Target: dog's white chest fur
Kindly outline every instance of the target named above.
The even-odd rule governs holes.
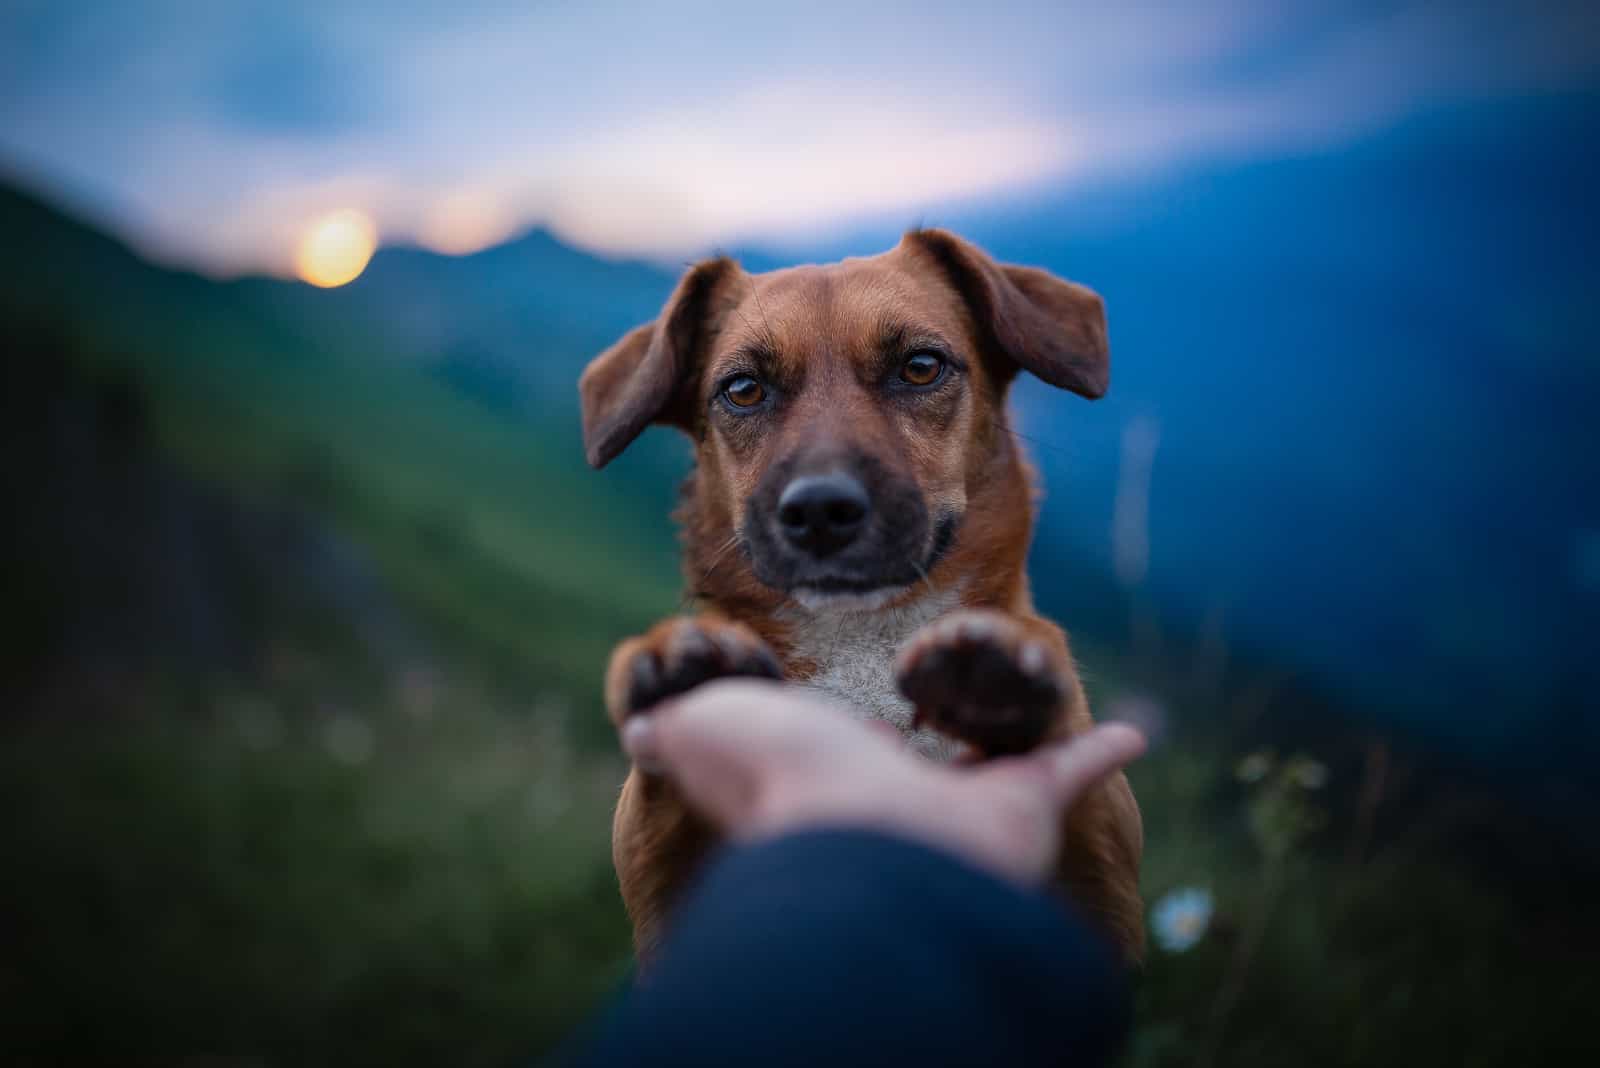
[[[817,673],[799,683],[824,695],[865,719],[883,721],[897,728],[913,748],[934,759],[949,760],[957,750],[956,743],[929,729],[912,730],[912,707],[898,692],[894,674],[895,657],[908,639],[923,626],[960,606],[959,591],[949,590],[925,595],[908,605],[894,609],[840,602],[826,602],[799,609],[785,618],[794,628],[791,633],[795,654],[817,665]]]

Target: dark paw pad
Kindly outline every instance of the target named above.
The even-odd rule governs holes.
[[[778,661],[766,644],[742,626],[725,624],[709,626],[686,620],[674,626],[664,643],[653,649],[641,649],[630,664],[626,715],[632,715],[644,711],[665,699],[684,693],[705,682],[718,678],[739,676],[778,679],[783,675]]]
[[[916,722],[970,744],[988,756],[1023,752],[1035,747],[1054,722],[1065,691],[1058,668],[1045,645],[1027,638],[1022,629],[1001,616],[964,614],[943,619],[915,638],[901,657],[898,675],[900,691],[916,708]]]

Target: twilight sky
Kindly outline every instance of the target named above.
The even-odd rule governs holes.
[[[796,240],[875,218],[914,221],[944,207],[1213,160],[1328,150],[1430,107],[1481,98],[1560,90],[1600,79],[1600,20],[1584,1],[1382,3],[1264,0],[1092,3],[890,3],[722,4],[683,0],[641,4],[286,0],[266,2],[7,0],[0,8],[0,171],[108,224],[154,257],[219,273],[288,272],[295,244],[316,217],[352,207],[375,218],[385,242],[417,242],[444,251],[469,251],[539,223],[585,248],[669,258],[724,244]]]

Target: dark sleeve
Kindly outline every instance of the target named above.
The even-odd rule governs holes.
[[[578,1065],[844,1065],[1103,1064],[1114,1054],[1128,1023],[1124,977],[1111,952],[1078,919],[1053,899],[1012,886],[943,853],[881,834],[841,830],[808,832],[721,853],[686,898],[656,961],[565,1060]]]

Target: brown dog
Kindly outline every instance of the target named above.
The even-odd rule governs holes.
[[[944,760],[966,743],[982,755],[1012,754],[1092,725],[1063,631],[1035,613],[1024,569],[1033,519],[1031,472],[1006,424],[1008,385],[1021,370],[1091,399],[1103,395],[1109,378],[1104,308],[1097,294],[1036,269],[1003,265],[946,231],[921,230],[880,256],[751,276],[725,257],[700,263],[685,274],[656,321],[637,327],[594,361],[580,380],[586,454],[596,468],[608,463],[651,422],[675,425],[692,436],[696,459],[680,508],[689,592],[705,606],[700,615],[668,619],[613,652],[605,695],[614,724],[715,676],[748,675],[779,677],[825,692],[862,715],[895,725],[915,749]],[[633,768],[623,787],[614,823],[613,858],[641,956],[654,946],[674,897],[713,842],[713,833],[685,807],[669,783]],[[1137,880],[1143,838],[1138,808],[1120,773],[1068,813],[1059,883],[1131,961],[1143,953],[1143,919]]]

